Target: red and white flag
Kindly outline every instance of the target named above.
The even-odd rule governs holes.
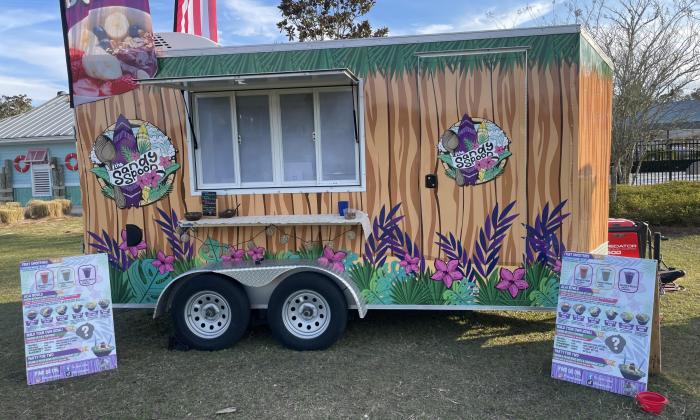
[[[218,42],[216,11],[216,0],[176,0],[175,17],[175,24],[174,31],[179,32],[192,34],[208,38],[215,42]]]

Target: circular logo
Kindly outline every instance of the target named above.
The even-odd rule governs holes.
[[[91,170],[96,176],[105,196],[114,200],[119,208],[136,208],[156,202],[170,193],[175,173],[181,166],[175,161],[176,151],[170,139],[159,129],[149,122],[138,120],[128,120],[121,114],[115,124],[109,127],[96,139],[91,152],[91,160],[94,166]]]
[[[456,123],[443,133],[438,143],[438,159],[442,162],[446,175],[454,180],[458,186],[481,184],[492,180],[502,173],[507,160],[511,155],[509,148],[510,141],[502,129],[493,122],[483,118],[471,118],[465,114],[460,121]]]

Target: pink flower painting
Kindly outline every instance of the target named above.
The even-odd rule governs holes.
[[[487,170],[491,168],[495,165],[495,161],[496,160],[491,157],[486,157],[476,162],[475,166],[477,170]]]
[[[561,271],[562,264],[561,259],[556,259],[552,267],[552,270],[557,273],[560,273]]]
[[[164,168],[165,168],[169,167],[171,163],[171,159],[167,157],[163,156],[161,156],[160,159],[160,165]]]
[[[340,272],[344,272],[344,266],[343,261],[347,253],[340,251],[336,252],[330,247],[326,246],[324,248],[322,256],[318,259],[318,263],[324,266],[326,266],[336,271]]]
[[[523,267],[511,271],[506,268],[500,268],[500,280],[495,287],[500,290],[505,291],[507,290],[514,299],[520,291],[527,289],[529,285],[525,278],[524,279],[526,271]]]
[[[410,255],[406,254],[403,260],[400,262],[400,266],[404,268],[406,274],[417,273],[419,272],[419,261],[420,261],[419,257],[411,257]]]
[[[147,187],[153,187],[153,188],[157,187],[160,180],[161,176],[154,171],[152,171],[144,174],[138,177],[137,176],[137,181],[138,185],[142,188]]]
[[[174,256],[165,255],[162,251],[158,251],[157,255],[157,259],[156,259],[151,263],[155,267],[159,269],[160,274],[165,274],[174,271],[173,263],[174,263]]]
[[[255,262],[262,260],[264,257],[265,252],[265,248],[261,247],[253,247],[248,250],[248,256]]]
[[[463,278],[462,273],[458,270],[459,264],[459,260],[451,260],[446,263],[443,260],[435,259],[434,264],[436,271],[430,278],[436,281],[442,281],[447,288],[451,288],[454,281],[457,281]]]
[[[222,260],[226,262],[239,262],[243,261],[244,256],[245,257],[246,253],[244,249],[238,249],[232,246],[229,249],[229,253],[222,256]]]
[[[133,258],[136,258],[140,251],[147,248],[146,242],[142,240],[141,242],[134,246],[129,246],[127,243],[127,234],[126,229],[122,229],[121,235],[122,243],[118,246],[124,252],[129,252]]]

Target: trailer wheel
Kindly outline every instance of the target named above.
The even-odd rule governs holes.
[[[199,276],[190,280],[179,289],[174,297],[171,312],[176,335],[179,340],[193,348],[201,350],[217,350],[230,347],[240,339],[248,328],[250,319],[250,306],[248,298],[244,290],[238,285],[215,276]]]
[[[347,321],[347,304],[343,294],[332,281],[321,275],[313,273],[301,273],[289,277],[276,287],[269,301],[267,318],[274,337],[286,347],[297,350],[318,350],[328,348],[341,337],[345,329]]]

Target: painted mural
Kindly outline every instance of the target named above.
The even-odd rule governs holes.
[[[564,212],[565,201],[551,207],[547,203],[532,225],[526,225],[525,252],[520,266],[510,267],[500,265],[499,252],[518,215],[514,212],[515,201],[503,206],[496,204],[482,225],[476,243],[464,243],[452,233],[437,233],[435,239],[442,256],[431,261],[426,259],[413,238],[399,227],[404,216],[400,214],[401,203],[389,209],[384,208],[373,218],[372,231],[364,245],[362,257],[349,250],[334,249],[332,241],[308,244],[299,251],[273,251],[257,244],[256,237],[270,235],[272,227],[262,228],[249,240],[236,244],[224,244],[211,237],[198,238],[193,231],[181,230],[177,213],[173,210],[169,213],[158,209],[159,217],[155,221],[168,243],[162,250],[149,245],[143,238],[140,227],[128,224],[117,239],[105,232],[89,232],[90,244],[94,251],[107,253],[109,257],[113,299],[115,303],[151,304],[156,302],[162,290],[177,276],[195,267],[218,262],[238,263],[247,260],[259,261],[273,259],[312,260],[350,278],[357,286],[367,304],[384,305],[467,305],[537,307],[556,307],[562,255],[565,250],[559,235],[563,222],[570,214]]]
[[[501,128],[491,121],[478,118],[471,118],[465,113],[461,120],[453,125],[443,133],[438,144],[438,159],[442,162],[446,175],[454,180],[458,186],[481,184],[492,180],[502,173],[507,160],[512,154],[509,150],[510,141]]]
[[[155,202],[170,194],[175,172],[181,167],[175,160],[175,149],[170,139],[159,129],[149,122],[138,120],[128,120],[123,115],[119,115],[117,122],[106,130],[96,139],[90,154],[90,158],[94,166],[91,171],[98,179],[103,195],[114,200],[118,208],[138,208]]]

